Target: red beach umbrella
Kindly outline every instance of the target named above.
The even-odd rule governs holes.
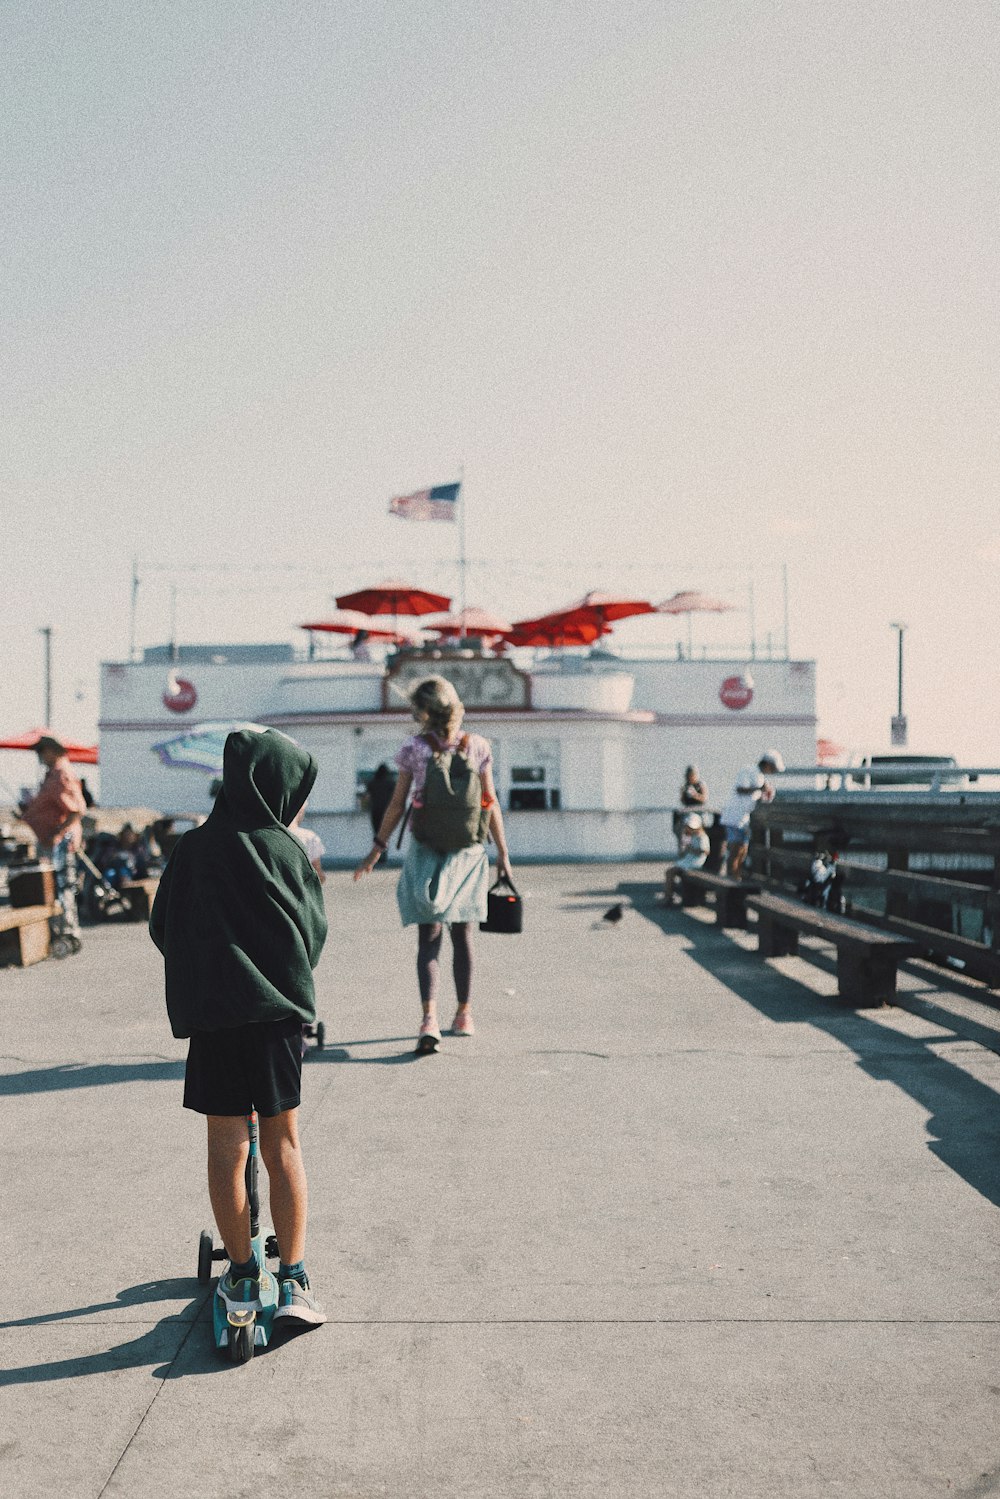
[[[690,655],[691,647],[691,621],[693,613],[715,613],[732,612],[736,607],[730,603],[696,591],[681,591],[656,606],[656,612],[673,615],[686,615],[688,626],[688,650]]]
[[[441,619],[427,624],[427,628],[443,638],[452,638],[466,636],[492,637],[504,635],[512,629],[511,623],[478,607],[470,606],[463,610],[446,615]]]
[[[335,598],[339,609],[357,610],[370,615],[419,616],[447,611],[451,605],[451,598],[409,584],[400,580],[387,580],[381,583]]]
[[[409,641],[413,636],[404,632],[389,629],[379,626],[371,616],[356,610],[342,609],[337,611],[326,620],[306,623],[300,626],[303,630],[327,633],[355,634],[362,630],[374,639],[382,639],[393,642]]]
[[[557,613],[567,616],[590,616],[600,626],[602,634],[612,622],[637,615],[655,612],[653,605],[646,600],[626,599],[616,595],[598,591],[590,591],[579,600],[567,606]]]
[[[98,764],[98,745],[84,745],[67,739],[48,729],[35,728],[22,735],[0,739],[0,750],[17,750],[34,751],[42,737],[53,737],[63,745],[71,762],[94,765]]]
[[[503,636],[511,645],[526,647],[559,647],[591,644],[606,632],[594,618],[570,613],[557,613],[533,619],[517,622]]]
[[[832,763],[845,754],[845,748],[829,738],[817,738],[817,759],[819,764],[825,764]]]
[[[733,611],[736,606],[724,601],[696,591],[682,591],[656,606],[656,612],[670,614],[689,614],[695,612],[709,612],[720,613]]]

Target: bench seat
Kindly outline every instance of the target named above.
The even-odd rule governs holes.
[[[758,893],[761,887],[752,881],[733,880],[727,876],[710,873],[702,869],[686,869],[673,867],[674,880],[679,884],[682,906],[689,907],[705,904],[705,896],[713,894],[716,924],[723,929],[745,929],[747,925],[746,904],[748,896]]]
[[[768,893],[752,895],[746,903],[758,916],[758,951],[763,958],[797,954],[799,933],[813,935],[836,945],[838,988],[841,999],[856,1007],[876,1006],[893,1000],[896,992],[897,966],[900,961],[917,953],[919,944],[848,917],[829,913],[796,900]]]
[[[29,966],[49,957],[51,949],[51,932],[49,922],[56,908],[52,905],[35,905],[18,907],[0,907],[0,965]]]
[[[126,906],[125,919],[131,921],[148,921],[159,882],[159,878],[148,878],[140,880],[123,882],[120,888],[120,893]]]

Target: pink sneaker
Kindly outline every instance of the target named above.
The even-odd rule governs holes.
[[[451,1034],[455,1036],[470,1037],[475,1034],[475,1029],[469,1008],[467,1006],[457,1009],[451,1028]]]
[[[441,1039],[441,1034],[435,1015],[425,1015],[422,1020],[418,1034],[416,1051],[422,1054],[429,1054],[438,1052]]]

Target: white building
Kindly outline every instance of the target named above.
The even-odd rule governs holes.
[[[283,729],[317,757],[321,770],[309,805],[308,823],[318,831],[332,859],[354,861],[369,845],[370,827],[360,800],[368,777],[381,761],[390,763],[411,726],[405,688],[426,674],[439,673],[453,680],[467,708],[467,725],[493,742],[495,778],[515,858],[631,858],[663,855],[675,848],[671,819],[687,763],[696,763],[708,785],[710,806],[721,807],[740,768],[775,747],[789,763],[812,764],[816,747],[815,668],[809,661],[641,658],[561,653],[524,669],[469,648],[391,657],[387,664],[301,659],[289,645],[219,646],[168,647],[147,648],[142,661],[102,666],[100,742],[102,798],[105,805],[148,805],[172,814],[208,812],[212,774],[163,764],[153,746],[203,722],[251,721]]]

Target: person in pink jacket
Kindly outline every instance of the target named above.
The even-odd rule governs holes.
[[[54,737],[46,735],[39,739],[35,750],[47,773],[36,795],[20,807],[19,814],[35,835],[41,853],[51,859],[55,873],[57,893],[64,915],[64,931],[74,952],[80,949],[80,931],[76,900],[76,854],[82,843],[82,815],[87,807],[80,780],[73,774],[65,747]]]

